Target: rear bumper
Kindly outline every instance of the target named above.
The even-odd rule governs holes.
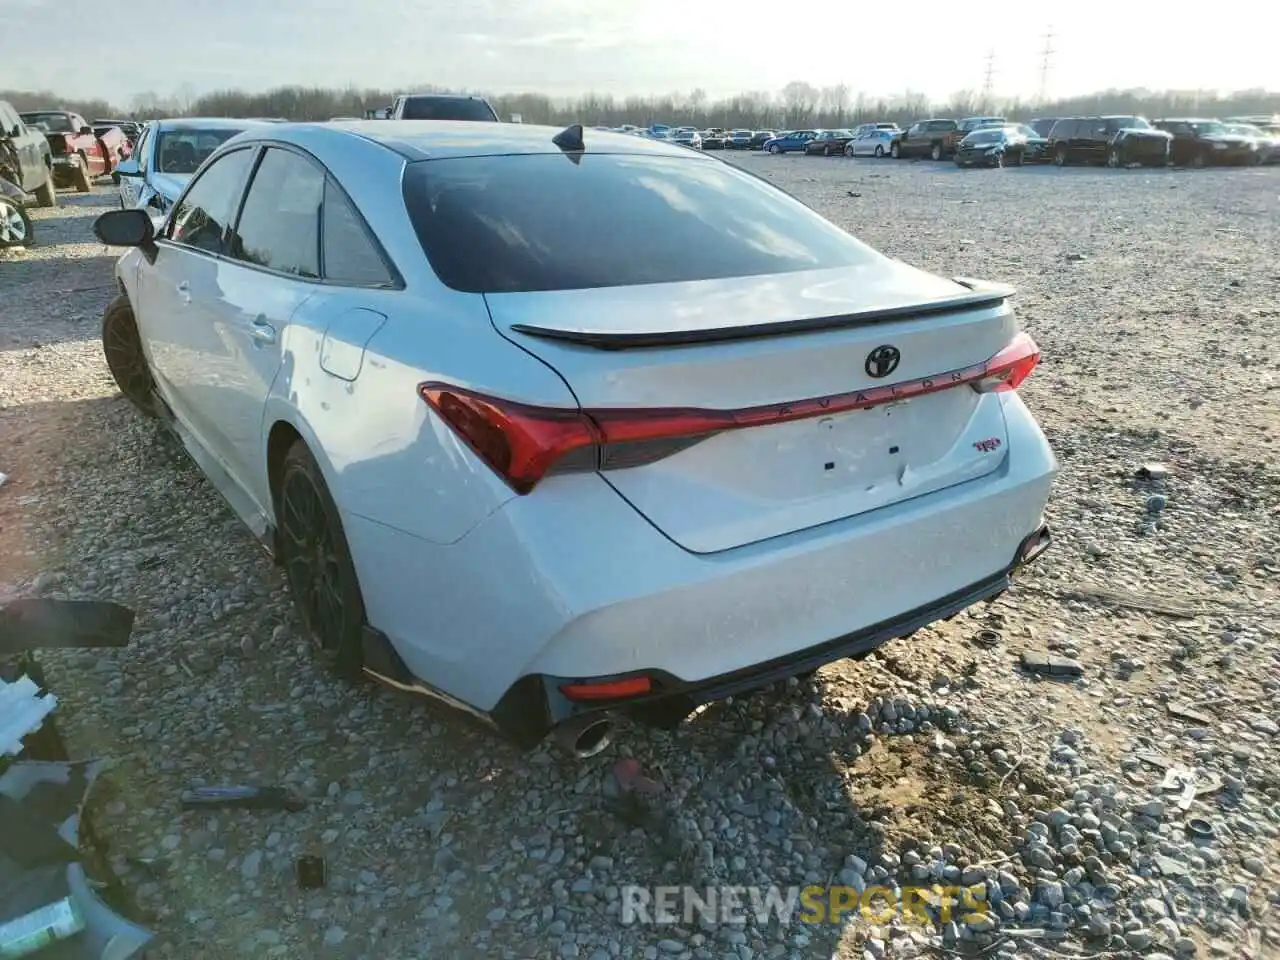
[[[1039,428],[1015,394],[1002,395],[1008,427],[1008,452],[1001,467],[986,477],[859,516],[716,554],[692,555],[665,538],[596,475],[563,476],[531,496],[515,498],[456,543],[437,546],[359,517],[344,517],[370,621],[394,650],[394,681],[436,692],[489,717],[519,741],[535,741],[570,715],[617,708],[619,704],[572,704],[558,690],[563,681],[646,674],[655,682],[649,705],[662,701],[678,715],[692,704],[746,690],[869,650],[1004,590],[1026,536],[1040,529],[1056,463]]]

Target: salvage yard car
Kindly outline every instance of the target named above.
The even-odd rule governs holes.
[[[0,179],[5,179],[25,193],[32,194],[40,207],[56,206],[56,191],[52,170],[52,154],[48,141],[40,130],[28,127],[8,101],[0,101]]]
[[[115,267],[122,292],[103,316],[103,349],[117,385],[139,410],[166,423],[284,568],[301,623],[338,668],[467,708],[526,746],[548,734],[578,757],[604,749],[615,712],[674,725],[699,703],[738,694],[870,649],[997,594],[1050,543],[1043,516],[1057,462],[1017,389],[1038,364],[1039,349],[1016,321],[1009,287],[938,277],[878,253],[760,177],[668,141],[529,125],[370,121],[251,129],[221,146],[187,187],[159,231],[144,210],[106,212],[94,224],[102,242],[131,247]]]
[[[998,127],[996,128],[975,130],[962,139],[955,151],[954,162],[958,167],[971,167],[976,166],[999,167],[1010,165],[1021,166],[1025,161],[1028,149],[1027,138],[1015,128]]]
[[[1152,166],[1166,166],[1170,159],[1171,135],[1155,127],[1144,118],[1135,116],[1093,116],[1065,118],[1056,121],[1047,136],[1047,149],[1055,164],[1061,166],[1076,164],[1104,164],[1115,167],[1137,164]]]
[[[68,111],[49,110],[25,112],[20,115],[25,124],[41,131],[50,145],[55,185],[60,186],[74,186],[78,192],[87,193],[91,191],[93,178],[111,173],[113,163],[102,144],[82,116]]]
[[[185,118],[153,121],[147,124],[140,135],[134,156],[118,167],[120,203],[123,208],[134,207],[148,208],[163,214],[171,207],[201,163],[226,141],[252,126],[261,125],[259,121],[212,118]]]
[[[1200,167],[1209,165],[1244,164],[1258,164],[1262,158],[1258,142],[1254,137],[1231,133],[1223,122],[1207,119],[1161,119],[1154,122],[1154,126],[1172,136],[1171,155],[1173,164]]]

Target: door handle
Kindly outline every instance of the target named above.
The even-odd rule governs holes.
[[[176,290],[181,300],[185,303],[191,303],[190,287],[189,282],[184,280],[180,282],[176,285]]]
[[[250,332],[251,336],[255,342],[262,345],[273,344],[276,340],[276,332],[274,327],[268,323],[264,316],[259,316],[253,322]]]

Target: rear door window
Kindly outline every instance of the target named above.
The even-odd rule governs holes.
[[[320,278],[320,212],[325,190],[325,174],[316,164],[291,151],[273,147],[266,150],[253,178],[231,241],[230,255],[236,259],[282,273],[305,278]]]
[[[782,191],[730,165],[698,158],[589,153],[576,159],[556,153],[430,160],[409,164],[404,179],[404,196],[411,220],[434,271],[445,284],[460,291],[488,293],[591,288],[761,275],[846,266],[867,261],[877,254]]]

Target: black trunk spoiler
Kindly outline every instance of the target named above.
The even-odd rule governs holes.
[[[952,278],[970,292],[918,304],[865,310],[846,314],[741,326],[662,332],[611,332],[568,330],[525,324],[513,324],[510,329],[528,336],[571,343],[603,350],[618,350],[702,344],[792,335],[950,313],[999,305],[1015,293],[1014,287],[966,278]]]

